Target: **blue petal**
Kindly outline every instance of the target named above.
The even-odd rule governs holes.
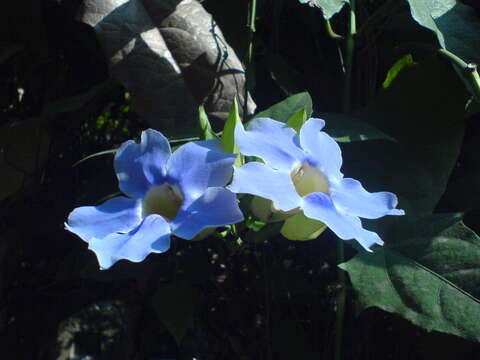
[[[102,238],[94,238],[89,243],[89,249],[95,252],[99,263],[102,269],[109,269],[117,260],[126,259],[135,262],[139,262],[145,259],[151,253],[161,253],[167,251],[170,247],[170,227],[167,221],[159,215],[154,214],[145,218],[141,224],[136,229],[129,233],[119,234],[121,233],[114,233]]]
[[[342,156],[340,148],[336,141],[324,132],[319,131],[324,127],[325,123],[322,119],[311,118],[305,122],[300,131],[300,142],[302,147],[314,162],[326,176],[330,180],[340,180],[343,176],[340,171],[342,164]]]
[[[84,240],[88,242],[93,238],[102,238],[112,233],[121,232],[127,232],[131,230],[141,223],[141,201],[124,197],[115,197],[98,206],[87,206],[76,208],[71,212],[65,225],[66,229],[76,234]]]
[[[126,142],[117,150],[114,161],[115,168],[119,182],[119,188],[126,194],[136,198],[142,198],[152,184],[162,184],[165,176],[167,161],[171,154],[170,146],[167,139],[159,132],[153,129],[149,129],[142,132],[140,145],[131,140]]]
[[[284,211],[289,211],[299,206],[301,202],[301,198],[296,191],[291,179],[290,174],[286,172],[277,171],[260,162],[250,162],[239,168],[235,168],[233,180],[229,188],[232,192],[241,193],[246,193],[259,196],[273,201],[276,207]]]
[[[235,194],[224,188],[216,187],[214,188],[208,188],[203,195],[187,207],[181,210],[172,223],[173,234],[184,239],[190,240],[206,228],[222,226],[239,222],[243,220],[243,214],[239,208]]]
[[[259,118],[251,121],[246,132],[241,125],[237,125],[235,132],[235,140],[240,151],[244,155],[260,157],[267,164],[273,168],[281,170],[290,171],[294,168],[296,164],[302,162],[305,157],[304,153],[299,145],[298,136],[295,130],[283,123],[267,118]]]
[[[177,149],[172,155],[168,164],[168,176],[174,183],[178,184],[182,192],[186,202],[189,203],[202,195],[208,187],[222,187],[230,180],[233,172],[233,164],[237,155],[217,151],[216,149],[221,149],[219,142],[215,140],[207,141],[190,142]]]
[[[387,192],[380,192],[370,193],[365,190],[359,181],[349,178],[345,178],[337,185],[335,187],[332,192],[332,199],[336,206],[341,208],[348,213],[357,216],[370,219],[375,219],[387,215],[404,215],[404,211],[396,208],[398,202],[397,198],[393,193]]]
[[[337,210],[329,196],[324,193],[317,192],[308,195],[303,198],[304,202],[303,207],[304,213],[307,217],[321,221],[327,225],[338,237],[344,240],[355,239],[368,251],[371,251],[370,248],[373,244],[383,245],[383,242],[377,234],[362,228],[361,222],[359,218],[355,216],[341,213]]]

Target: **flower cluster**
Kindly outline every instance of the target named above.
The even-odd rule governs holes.
[[[113,198],[98,206],[77,207],[68,217],[66,228],[83,239],[96,254],[101,268],[107,269],[121,258],[136,262],[142,261],[149,253],[162,253],[169,249],[172,235],[188,240],[198,237],[207,230],[243,221],[243,216],[234,193],[245,193],[271,200],[274,210],[289,215],[302,213],[307,217],[325,223],[341,240],[355,239],[368,251],[373,244],[384,244],[378,235],[363,228],[359,217],[373,219],[388,215],[403,215],[404,211],[397,209],[397,196],[388,192],[368,193],[357,180],[343,177],[341,172],[342,158],[339,146],[329,135],[321,131],[325,124],[323,120],[314,118],[307,120],[298,133],[286,124],[267,118],[252,120],[246,131],[240,123],[235,130],[235,140],[242,154],[256,157],[262,160],[248,163],[238,168],[234,168],[236,155],[223,152],[222,142],[215,140],[189,142],[172,153],[167,139],[159,131],[147,130],[142,133],[141,142],[127,141],[116,152],[114,163],[121,191],[126,195]]]

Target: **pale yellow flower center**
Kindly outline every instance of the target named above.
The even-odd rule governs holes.
[[[317,168],[305,162],[294,169],[291,173],[291,178],[297,192],[301,197],[303,197],[311,193],[318,192],[329,193],[329,183],[327,179],[323,173]]]
[[[166,183],[159,186],[155,186],[150,189],[143,200],[142,215],[144,217],[152,214],[156,214],[160,215],[169,221],[172,221],[176,216],[183,202],[183,197],[180,191],[176,186]]]

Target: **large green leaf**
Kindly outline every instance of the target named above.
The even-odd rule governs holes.
[[[434,209],[443,193],[458,156],[463,137],[465,125],[463,118],[465,105],[468,95],[452,68],[446,64],[432,58],[423,63],[405,68],[395,79],[389,87],[383,91],[364,109],[357,114],[360,119],[371,124],[397,141],[370,141],[344,144],[344,172],[348,177],[359,178],[370,191],[389,190],[399,195],[401,208],[407,209],[407,213],[429,213]]]
[[[436,34],[439,44],[468,62],[480,62],[480,38],[478,35],[480,31],[480,21],[474,9],[456,0],[408,0],[412,16],[419,24],[431,30]]]
[[[443,33],[446,48],[457,55],[461,57],[464,61],[469,62],[480,63],[480,19],[474,9],[457,1],[454,7],[440,16],[434,18],[439,30]]]
[[[342,9],[345,4],[349,4],[349,0],[299,0],[301,3],[316,7],[321,8],[325,19],[330,19],[333,15],[337,13]]]
[[[349,261],[339,266],[348,272],[354,287],[357,291],[360,308],[378,307],[386,311],[395,313],[428,330],[434,330],[452,334],[480,342],[480,265],[480,238],[461,222],[461,216],[457,214],[439,214],[435,215],[413,216],[391,219],[381,234],[386,243],[386,247],[375,249],[374,253],[361,253]]]
[[[303,92],[291,96],[280,102],[272,106],[268,109],[256,114],[254,118],[258,118],[267,117],[279,121],[286,123],[291,118],[299,111],[303,109],[306,111],[307,117],[310,117],[313,111],[312,108],[312,100],[308,92]]]

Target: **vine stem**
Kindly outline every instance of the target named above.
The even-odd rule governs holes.
[[[248,48],[247,53],[245,68],[245,87],[244,92],[243,115],[243,120],[245,123],[247,119],[248,107],[248,86],[247,86],[250,74],[249,68],[251,67],[253,56],[253,51],[254,47],[253,42],[254,38],[254,34],[256,30],[255,25],[256,14],[257,4],[257,0],[252,0],[249,2],[248,15],[247,26],[249,30]]]
[[[480,76],[477,69],[477,64],[467,63],[461,59],[461,58],[447,50],[442,48],[437,50],[440,55],[446,58],[461,69],[464,74],[466,75],[470,82],[474,96],[479,103],[480,101]]]
[[[343,99],[343,112],[348,113],[351,108],[351,94],[352,68],[355,42],[354,37],[356,33],[356,18],[355,14],[356,6],[355,0],[350,0],[349,16],[348,23],[348,32],[346,36],[346,64],[345,81]],[[344,270],[337,267],[337,276],[339,287],[336,298],[335,340],[335,349],[334,360],[341,360],[343,356],[343,344],[344,322],[346,299],[346,278]],[[344,242],[340,239],[337,243],[337,258],[338,264],[343,263],[345,259],[344,252]]]
[[[459,57],[448,50],[444,48],[439,48],[433,45],[413,42],[411,43],[407,43],[400,47],[399,48],[400,50],[405,49],[413,49],[424,50],[435,53],[448,60],[460,71],[460,76],[462,76],[464,80],[468,80],[472,92],[475,100],[480,103],[480,76],[478,72],[478,68],[477,64],[473,63],[468,63]]]
[[[349,18],[348,25],[348,33],[346,37],[346,68],[344,89],[343,100],[343,111],[346,113],[350,111],[351,101],[351,91],[352,73],[352,69],[354,49],[354,37],[356,33],[356,20],[355,11],[356,7],[355,0],[350,0]]]

